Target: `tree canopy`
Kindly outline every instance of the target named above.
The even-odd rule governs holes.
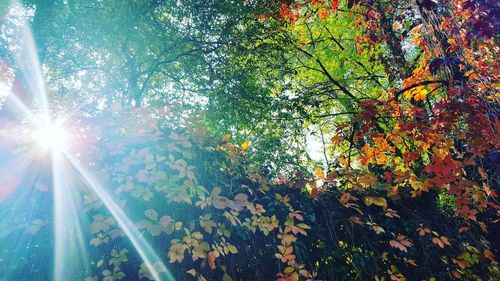
[[[30,147],[25,142],[13,149],[9,134],[12,124],[26,125],[9,117],[9,105],[37,105],[33,68],[39,66],[23,55],[31,37],[17,37],[29,24],[52,115],[64,115],[74,142],[61,161],[57,156],[37,158],[40,167],[28,177],[17,180],[0,177],[0,184],[7,186],[0,196],[0,240],[27,243],[27,250],[12,248],[11,242],[0,247],[0,280],[49,280],[64,276],[68,280],[278,280],[496,280],[500,274],[498,263],[500,139],[498,37],[500,5],[492,0],[429,1],[333,0],[240,1],[154,0],[27,0],[0,5],[0,84],[11,89],[1,112],[4,154],[0,154],[0,165],[12,165],[10,159],[26,154]],[[58,175],[57,168],[74,165],[81,174]],[[71,256],[64,265],[58,264],[58,244]],[[79,220],[77,230],[60,224],[73,216]],[[54,251],[54,272],[41,268]],[[59,193],[56,186],[67,179],[72,191]],[[57,207],[48,211],[41,201]],[[22,199],[29,203],[29,208],[20,208]],[[56,242],[64,235],[68,242]]]

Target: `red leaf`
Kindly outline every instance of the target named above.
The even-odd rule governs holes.
[[[313,197],[317,197],[319,193],[319,189],[315,187],[316,188],[312,188],[311,191],[311,196]]]
[[[333,0],[332,3],[332,10],[336,11],[338,10],[338,6],[339,6],[338,0]]]

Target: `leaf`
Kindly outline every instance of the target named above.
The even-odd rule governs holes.
[[[317,197],[319,193],[319,189],[316,187],[315,187],[311,189],[311,196],[315,198],[316,197]]]
[[[315,170],[315,176],[319,178],[325,178],[325,175],[323,169],[320,167],[316,167]]]
[[[219,187],[214,187],[210,195],[212,197],[214,197],[219,196],[219,195],[222,191],[223,190]]]
[[[125,273],[121,271],[114,273],[113,277],[117,279],[118,280],[120,280],[124,278],[125,277],[126,277]]]
[[[228,248],[231,253],[236,254],[238,253],[238,249],[233,245],[228,245]]]
[[[292,255],[293,251],[293,247],[291,246],[285,246],[281,245],[279,246],[278,247],[279,253],[276,253],[275,256],[277,258],[283,263],[286,263],[290,261],[294,261],[296,257],[295,255]]]
[[[442,237],[434,237],[432,240],[432,241],[436,246],[437,244],[440,248],[444,248],[446,246],[451,246],[451,245],[448,240],[445,236],[440,236]]]
[[[397,211],[394,210],[389,208],[388,210],[387,208],[385,215],[390,218],[396,218],[394,217],[400,218],[400,217],[397,212]]]
[[[148,209],[144,211],[144,215],[148,218],[154,221],[158,221],[158,216],[159,216],[157,212],[154,210],[152,209]]]
[[[390,246],[391,246],[400,250],[404,252],[407,252],[407,248],[411,246],[411,242],[409,240],[408,241],[404,235],[398,235],[396,239],[397,240],[392,240],[389,242]]]
[[[243,203],[248,201],[248,196],[246,194],[240,193],[238,194],[234,197],[235,202],[236,201],[241,202]]]
[[[196,270],[195,269],[191,269],[186,272],[194,277],[196,276]]]
[[[297,237],[295,235],[291,234],[285,234],[282,239],[282,243],[286,245],[289,245],[297,240]]]
[[[369,187],[373,185],[373,184],[377,182],[377,177],[374,175],[370,173],[366,173],[358,179],[359,184],[360,184],[364,187]]]
[[[375,223],[368,222],[367,225],[370,225],[372,228],[376,233],[377,234],[385,233],[385,232],[384,228]]]
[[[243,151],[247,151],[249,147],[249,141],[245,140],[247,141],[244,141],[241,145],[242,152]]]
[[[492,263],[496,263],[495,257],[493,253],[488,249],[484,249],[483,254],[485,258],[489,259]]]
[[[151,224],[145,229],[153,236],[159,236],[161,234],[162,230],[162,226],[160,225],[155,224]]]
[[[145,263],[142,263],[138,272],[139,279],[147,278],[147,279],[151,280],[155,280],[155,277],[154,279],[153,275]],[[167,272],[167,270],[164,265],[160,262],[158,261],[153,264],[153,268],[157,273],[166,272]]]
[[[170,248],[168,254],[170,264],[171,263],[177,262],[181,263],[184,258],[184,255],[186,248],[184,245],[179,243],[179,240],[174,240],[176,239],[172,240],[172,244]]]
[[[225,272],[223,276],[223,281],[233,281],[233,279]]]
[[[364,204],[367,206],[371,206],[372,204],[378,206],[383,207],[384,210],[388,209],[387,208],[387,202],[385,198],[381,197],[365,196],[363,199]]]
[[[353,198],[350,193],[344,193],[339,200],[339,202],[343,205],[344,205],[349,202],[351,198]]]
[[[289,275],[287,275],[286,280],[287,281],[299,281],[299,276],[297,272],[295,272]]]
[[[170,216],[166,215],[167,216],[163,216],[159,221],[159,223],[164,225],[169,224],[172,222],[172,218]]]
[[[412,265],[416,267],[417,266],[416,261],[412,259],[408,259],[404,258],[405,263]]]
[[[183,224],[181,223],[183,222],[176,222],[175,225],[175,230],[180,230],[181,229]]]
[[[213,271],[216,267],[215,260],[216,260],[216,256],[215,252],[211,251],[213,252],[209,252],[207,256],[209,266]]]
[[[289,217],[292,219],[294,218],[300,221],[303,221],[303,217],[299,212],[301,211],[298,211],[294,213],[289,213]]]
[[[337,0],[333,0],[332,3],[332,10],[337,11],[339,6],[339,1]]]
[[[484,179],[488,179],[488,175],[482,167],[478,167],[478,169],[480,176]]]
[[[463,227],[460,227],[458,231],[460,232],[458,233],[462,233],[467,232],[471,229],[470,228],[466,226],[461,226]]]

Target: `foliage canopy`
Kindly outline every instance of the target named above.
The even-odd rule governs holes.
[[[160,255],[176,280],[268,280],[287,281],[310,280],[494,280],[499,277],[498,257],[499,118],[498,3],[488,0],[422,1],[338,0],[234,1],[225,0],[133,1],[58,1],[27,0],[22,3],[28,11],[51,98],[60,110],[79,103],[82,113],[73,118],[100,138],[81,157],[102,172],[102,178],[142,235]],[[73,273],[86,281],[153,279],[151,272],[138,256],[123,230],[103,203],[81,182],[82,213],[91,220],[82,225],[93,262],[89,269]],[[10,241],[22,230],[34,236],[50,237],[50,214],[36,219],[26,212],[20,215],[30,220],[15,227],[0,224],[0,238]],[[7,67],[5,78],[15,85],[20,68],[9,35],[16,27],[7,9],[1,43],[0,58]],[[25,275],[27,265],[21,262],[9,270],[11,279]],[[311,154],[311,143],[320,143],[320,157]],[[44,255],[42,247],[32,255]]]

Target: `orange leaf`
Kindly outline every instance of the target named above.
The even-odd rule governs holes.
[[[419,232],[419,236],[425,236],[426,233],[431,233],[431,232],[430,228],[425,227],[421,227],[417,229]]]
[[[339,200],[342,205],[344,205],[352,198],[350,194],[351,193],[344,193]]]
[[[294,273],[287,275],[286,280],[287,281],[299,281],[299,276],[297,272],[294,272]]]
[[[216,256],[215,252],[209,252],[208,255],[208,262],[209,266],[213,271],[216,267],[215,263],[216,257]]]
[[[400,249],[402,251],[407,252],[407,248],[411,246],[412,245],[410,241],[406,239],[407,238],[403,235],[398,235],[396,238],[396,240],[391,240],[389,243],[392,247]]]
[[[320,178],[324,178],[325,176],[323,169],[319,167],[316,167],[315,169],[315,173],[316,177]]]
[[[484,257],[488,259],[493,263],[497,263],[496,262],[494,255],[489,249],[485,249],[483,252]]]
[[[439,246],[440,248],[444,248],[444,244],[438,237],[434,237],[432,240],[432,241],[434,244]]]
[[[441,248],[444,248],[447,244],[447,246],[451,246],[451,245],[448,240],[445,236],[440,236],[442,237],[434,237],[432,240],[433,243],[437,245]]]
[[[461,233],[469,231],[470,228],[466,226],[461,226],[463,227],[460,227],[458,231],[460,232],[458,233]]]

